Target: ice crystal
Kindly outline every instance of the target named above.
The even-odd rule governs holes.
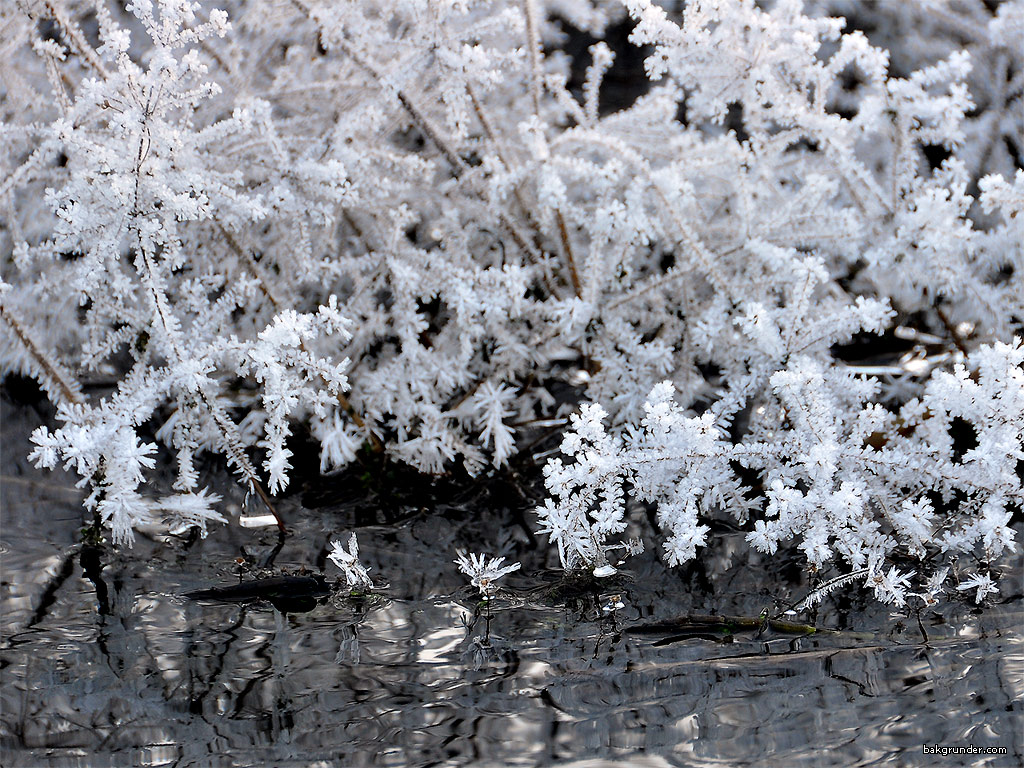
[[[999,588],[995,585],[993,580],[990,575],[978,573],[961,582],[956,589],[962,591],[976,590],[975,599],[975,603],[981,604],[988,594],[999,594]]]
[[[521,565],[518,561],[508,566],[501,565],[505,562],[505,557],[490,557],[484,554],[467,553],[459,551],[455,562],[458,566],[460,571],[471,579],[471,584],[478,589],[485,596],[491,595],[497,587],[497,580],[520,569]]]
[[[348,585],[353,588],[368,588],[373,586],[372,581],[368,573],[368,569],[361,564],[358,557],[359,550],[355,533],[351,533],[349,539],[347,551],[340,541],[331,541],[331,551],[327,556],[337,567],[341,569]]]

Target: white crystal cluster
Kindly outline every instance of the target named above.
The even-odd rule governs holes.
[[[986,596],[995,558],[1015,546],[1009,520],[1021,504],[1024,163],[1024,2],[935,2],[558,0],[246,0],[21,0],[0,5],[0,369],[36,377],[57,407],[58,424],[34,434],[36,464],[73,468],[89,491],[87,501],[122,544],[156,515],[199,527],[223,518],[199,480],[199,457],[222,454],[245,487],[279,493],[294,474],[289,439],[299,423],[320,443],[322,472],[346,466],[365,447],[434,474],[460,467],[472,474],[508,463],[525,428],[577,412],[546,475],[550,493],[539,516],[566,567],[614,568],[631,501],[655,505],[667,563],[690,561],[709,540],[708,517],[730,515],[765,556],[795,544],[812,567],[868,568],[867,582],[884,601],[942,592],[933,575],[892,565],[894,552],[917,559],[971,553],[984,565],[951,585]],[[603,41],[572,59],[567,29],[602,39],[615,24],[629,27],[631,45],[644,46],[646,78],[624,96],[608,84],[622,54]],[[838,347],[896,331],[920,343],[907,359],[855,360]],[[173,493],[159,496],[144,485],[160,453],[177,462]]]

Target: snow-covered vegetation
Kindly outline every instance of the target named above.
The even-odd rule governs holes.
[[[35,377],[56,405],[59,424],[36,431],[31,457],[40,467],[71,466],[90,490],[86,503],[124,544],[138,525],[163,516],[204,530],[221,500],[198,484],[197,456],[222,454],[245,487],[267,498],[286,489],[293,466],[288,439],[300,423],[321,445],[321,472],[345,467],[363,450],[381,451],[426,473],[482,471],[507,464],[526,425],[572,415],[558,456],[544,470],[550,497],[536,512],[565,566],[611,572],[610,554],[642,547],[622,540],[631,500],[655,505],[665,562],[684,563],[708,543],[710,517],[731,518],[767,556],[793,542],[813,569],[861,570],[880,599],[898,604],[941,594],[950,560],[970,554],[961,589],[991,590],[990,565],[1016,546],[1010,520],[1023,504],[1024,349],[1019,339],[1024,311],[1024,3],[1019,0],[778,1],[524,0],[128,0],[18,0],[0,5],[0,319],[0,367]],[[642,48],[647,79],[615,90],[604,79],[626,52],[603,40],[608,29],[630,29],[629,45]],[[173,489],[143,487],[163,454],[177,462]],[[356,582],[366,579],[354,551],[337,544],[332,556]],[[462,563],[473,579],[509,571],[482,560]]]

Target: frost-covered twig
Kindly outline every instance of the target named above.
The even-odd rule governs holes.
[[[0,316],[7,324],[30,357],[32,370],[36,372],[37,378],[55,403],[81,404],[82,400],[81,387],[70,373],[64,370],[60,362],[46,354],[38,343],[34,341],[29,333],[3,301],[3,286],[0,286]]]
[[[793,615],[809,609],[820,602],[831,593],[860,579],[866,578],[869,574],[869,568],[863,568],[833,578],[819,585],[810,592],[801,600],[789,606],[772,618],[777,618],[783,615]]]

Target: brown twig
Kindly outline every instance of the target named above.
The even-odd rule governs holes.
[[[571,281],[576,297],[581,297],[582,293],[582,289],[574,255],[564,218],[561,211],[555,208],[555,216],[561,242],[569,268]]]
[[[506,169],[511,170],[512,166],[502,150],[497,133],[494,129],[483,107],[471,85],[467,81],[466,89],[475,113],[486,135],[494,147],[495,152],[499,160]],[[510,233],[516,243],[531,259],[535,263],[540,263],[544,268],[542,272],[542,277],[550,295],[556,295],[550,283],[548,271],[540,255],[518,230],[513,223],[502,214],[501,219],[502,223]],[[524,215],[529,217],[529,209],[522,195],[519,184],[515,184],[512,189],[513,195]]]
[[[955,346],[965,357],[969,355],[969,351],[962,336],[956,327],[951,321],[948,316],[937,303],[934,308],[938,317],[949,334]]]
[[[66,402],[73,404],[82,404],[84,400],[77,385],[72,383],[59,368],[59,363],[52,361],[34,341],[21,323],[13,314],[10,309],[0,302],[0,316],[11,328],[18,339],[34,361],[39,367],[46,381],[41,383],[48,390],[54,386]]]
[[[535,0],[523,0],[523,8],[526,21],[527,37],[527,46],[531,70],[531,97],[533,101],[535,115],[539,115],[540,109],[541,83],[540,60],[541,48],[540,43]]]

